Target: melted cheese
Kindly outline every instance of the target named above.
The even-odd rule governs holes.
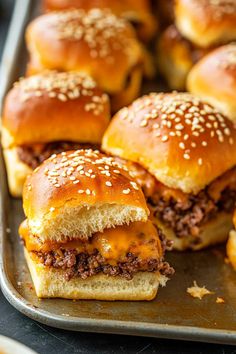
[[[48,242],[41,242],[39,238],[31,234],[26,219],[21,225],[19,231],[21,237],[24,241],[28,251],[43,252],[56,251],[61,248],[66,249],[76,249],[78,253],[85,252],[91,254],[96,248],[102,256],[107,260],[112,261],[121,261],[126,255],[129,252],[133,253],[141,259],[153,258],[158,260],[162,255],[162,249],[158,234],[156,229],[150,221],[145,223],[141,222],[137,222],[121,226],[115,228],[107,229],[102,233],[97,233],[87,240],[72,240],[62,243],[46,241]]]

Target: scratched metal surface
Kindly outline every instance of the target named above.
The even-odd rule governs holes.
[[[131,334],[175,339],[197,340],[220,343],[236,343],[236,275],[224,261],[224,249],[220,248],[194,253],[170,253],[167,258],[176,270],[176,274],[163,290],[161,289],[156,300],[149,302],[117,302],[81,301],[74,302],[66,300],[38,300],[35,294],[29,274],[23,257],[22,248],[19,242],[17,229],[24,216],[21,205],[21,201],[12,199],[8,196],[3,162],[1,157],[0,163],[1,209],[1,237],[0,273],[2,290],[7,299],[21,312],[38,321],[55,327],[79,331]],[[22,41],[13,58],[8,57],[7,66],[7,79],[1,92],[5,91],[20,74],[25,62],[25,50]],[[191,298],[186,292],[187,287],[192,285],[194,279],[201,285],[205,285],[215,293],[207,296],[201,301]],[[216,304],[216,296],[222,296],[225,300],[225,304]],[[145,86],[145,91],[152,90],[156,87],[153,83]],[[8,227],[11,231],[7,234]],[[19,12],[17,18],[19,23]]]

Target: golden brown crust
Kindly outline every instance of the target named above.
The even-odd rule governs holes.
[[[176,0],[175,5],[175,14],[176,24],[180,32],[187,38],[200,47],[208,47],[215,44],[226,43],[232,40],[236,39],[236,4],[235,0]]]
[[[152,14],[149,0],[86,0],[44,0],[44,9],[47,11],[52,11],[65,10],[70,8],[83,9],[87,11],[93,8],[105,9],[109,8],[113,13],[124,18],[138,26],[137,28],[138,36],[143,40],[149,40],[154,34],[157,27],[157,21]]]
[[[93,79],[85,74],[72,72],[64,73],[60,73],[48,71],[44,73],[20,80],[8,93],[4,104],[3,115],[3,132],[2,141],[5,148],[26,144],[43,143],[64,140],[79,142],[100,143],[103,134],[109,122],[110,116],[110,108],[108,96],[99,89]]]
[[[102,145],[103,151],[138,163],[145,168],[161,182],[167,186],[181,190],[186,193],[196,193],[216,178],[225,172],[236,164],[236,129],[233,124],[211,106],[192,95],[184,93],[157,94],[153,93],[137,100],[130,106],[119,111],[114,117],[104,135]]]
[[[40,71],[44,68],[68,71],[71,70],[85,72],[93,77],[100,87],[111,95],[121,91],[125,88],[127,77],[135,66],[143,61],[143,56],[140,44],[136,38],[134,30],[130,24],[124,20],[117,17],[107,10],[92,9],[86,12],[83,10],[72,10],[48,13],[35,19],[28,27],[26,33],[26,38],[27,44],[30,54],[30,62],[28,70],[30,74]]]
[[[128,205],[142,208],[148,215],[148,210],[143,193],[124,168],[119,166],[113,159],[97,151],[87,150],[79,150],[77,151],[67,152],[57,155],[53,155],[34,171],[32,175],[28,177],[24,186],[23,195],[23,204],[25,213],[28,219],[40,219],[42,215],[49,214],[52,219],[56,213],[60,213],[60,208],[67,206],[72,207],[87,206],[88,208],[96,205],[109,204]]]
[[[236,49],[236,45],[234,43],[220,47],[212,52],[205,57],[193,67],[188,76],[187,82],[188,90],[193,93],[198,95],[216,106],[220,110],[230,119],[235,122],[236,120]]]

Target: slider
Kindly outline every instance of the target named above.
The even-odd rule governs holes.
[[[2,119],[2,143],[8,176],[8,181],[10,192],[15,197],[21,196],[23,186],[26,176],[44,160],[53,154],[68,150],[83,148],[96,148],[100,145],[102,136],[110,120],[110,106],[108,96],[99,89],[93,79],[86,74],[73,72],[61,73],[49,71],[28,78],[24,78],[17,82],[7,95],[4,103]]]
[[[84,72],[93,77],[93,78],[104,91],[110,95],[111,99],[112,110],[115,111],[123,106],[132,102],[139,94],[144,68],[144,52],[142,46],[136,37],[135,29],[125,20],[117,17],[108,10],[94,9],[86,11],[82,9],[76,9],[48,13],[38,17],[30,23],[26,31],[26,41],[30,56],[30,60],[28,66],[28,74],[32,74],[40,72],[45,69],[52,69],[56,70]]]
[[[166,243],[160,230],[152,224],[148,217],[149,213],[142,190],[130,176],[126,169],[112,158],[93,150],[78,150],[53,155],[35,170],[25,183],[23,194],[23,205],[25,213],[27,219],[20,225],[19,232],[24,244],[25,256],[31,273],[37,296],[42,298],[49,297],[56,297],[72,299],[123,300],[152,300],[156,295],[159,285],[164,286],[169,276],[173,273],[173,269],[164,260],[164,250]]]
[[[43,6],[46,11],[53,11],[66,10],[71,8],[78,9],[89,10],[93,8],[105,9],[109,9],[116,15],[124,18],[130,22],[135,28],[140,39],[146,42],[152,38],[157,28],[157,21],[152,14],[151,5],[149,0],[82,0],[43,0]]]
[[[190,249],[197,250],[213,244],[225,241],[232,226],[232,215],[236,198],[236,127],[224,116],[208,103],[188,93],[152,93],[137,100],[131,105],[119,111],[112,120],[104,135],[101,148],[108,153],[118,157],[129,169],[137,183],[141,185],[153,215],[155,221],[169,239],[174,241],[174,248],[180,250]]]
[[[219,47],[219,48],[213,51],[197,63],[190,72],[187,79],[187,87],[189,91],[207,100],[221,111],[230,119],[236,123],[236,43],[232,43],[227,45]]]

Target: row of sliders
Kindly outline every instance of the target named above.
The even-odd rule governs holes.
[[[27,219],[21,226],[19,232],[24,241],[26,256],[38,296],[43,297],[87,298],[106,299],[150,299],[154,297],[158,286],[174,271],[163,259],[165,247],[173,243],[173,248],[179,250],[196,250],[218,243],[225,242],[232,227],[232,217],[236,196],[236,128],[233,123],[208,103],[193,95],[186,93],[153,93],[140,98],[118,112],[105,130],[104,121],[95,114],[87,120],[87,113],[84,107],[84,95],[77,97],[77,105],[81,107],[80,115],[69,117],[71,101],[60,101],[59,96],[50,97],[50,91],[45,90],[38,97],[38,85],[30,90],[29,100],[20,102],[27,103],[26,113],[30,113],[29,107],[39,100],[43,102],[37,109],[37,116],[29,115],[24,123],[17,114],[12,126],[16,126],[15,139],[19,145],[4,150],[10,183],[15,186],[22,184],[27,174],[37,167],[24,184],[23,203]],[[99,121],[105,132],[101,141],[96,135],[98,130],[91,130],[92,124],[89,119]],[[41,119],[44,111],[53,104],[54,117],[50,121]],[[105,274],[108,283],[114,281],[113,296],[103,288]],[[10,121],[3,120],[3,138],[13,136],[6,126]],[[90,139],[80,143],[80,129],[89,132]],[[26,145],[19,143],[24,131],[32,138]],[[71,150],[75,144],[94,149]],[[102,154],[93,146],[94,141],[104,151],[107,155]],[[9,154],[15,154],[14,163],[8,163]],[[20,81],[24,82],[45,77],[36,76]],[[66,130],[67,142],[61,141],[60,134],[64,136]],[[66,73],[50,73],[56,77]],[[67,112],[67,116],[61,117],[59,112]],[[26,125],[36,128],[27,131]],[[136,293],[131,285],[138,288]],[[22,176],[16,171],[24,171]],[[68,146],[68,152],[62,151]],[[40,133],[43,140],[39,142]],[[107,104],[107,98],[102,104]]]
[[[157,39],[156,50],[158,69],[166,80],[170,89],[184,90],[186,87],[186,80],[189,72],[194,65],[202,58],[220,46],[224,45],[236,40],[236,4],[235,0],[183,0],[167,1],[172,9],[173,17],[166,28],[162,32]]]
[[[193,67],[187,79],[187,87],[193,93],[152,93],[139,98],[142,78],[152,74],[151,60],[141,40],[146,41],[152,36],[144,36],[147,17],[154,18],[147,6],[148,1],[113,1],[108,11],[108,0],[95,1],[85,1],[48,0],[43,3],[46,13],[32,21],[25,32],[29,56],[26,77],[19,80],[6,96],[2,117],[2,143],[11,194],[16,197],[22,196],[26,219],[18,229],[38,297],[59,297],[75,299],[126,300],[150,300],[154,298],[160,285],[164,286],[174,270],[164,259],[166,249],[197,250],[226,241],[233,224],[232,218],[236,197],[236,128],[233,122],[234,118],[234,44],[227,45],[212,52]],[[190,24],[186,21],[192,13],[183,1],[176,1],[174,7],[179,9],[182,32]],[[235,32],[229,30],[228,22],[221,18],[219,32],[213,30],[218,22],[208,27],[210,33],[218,38],[221,30],[230,42]],[[235,266],[236,237],[232,230],[227,247],[230,262]],[[212,0],[201,0],[197,4],[209,3],[205,14],[211,15]],[[228,6],[227,17],[233,18],[232,6]],[[194,31],[186,31],[194,42]]]

